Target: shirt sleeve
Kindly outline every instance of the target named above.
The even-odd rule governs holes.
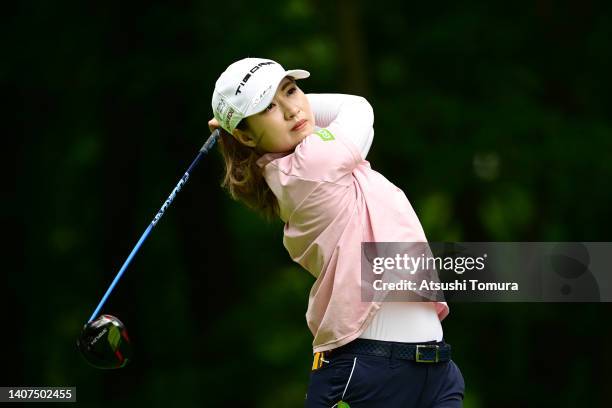
[[[365,159],[372,144],[374,133],[373,125],[374,121],[374,116],[372,107],[365,98],[358,96],[342,94],[307,94],[311,107],[315,117],[315,123],[318,127],[327,128],[333,133],[343,134],[347,140],[354,145],[360,153],[362,158]]]
[[[351,175],[353,171],[363,160],[355,146],[349,142],[341,131],[332,134],[329,127],[325,129],[321,129],[306,137],[296,148],[284,170],[288,174],[307,180],[315,180],[321,182],[328,182],[347,185],[351,183]]]
[[[327,192],[334,191],[345,193],[353,183],[352,171],[363,161],[357,148],[339,133],[333,134],[327,129],[320,129],[302,140],[293,153],[284,156],[278,157],[264,165],[264,178],[278,200],[281,219],[286,222],[297,207],[314,191],[322,184],[326,184]]]

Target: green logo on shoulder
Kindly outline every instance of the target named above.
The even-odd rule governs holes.
[[[316,132],[315,133],[324,141],[328,141],[333,140],[335,139],[332,133],[330,132],[326,129],[321,129]]]

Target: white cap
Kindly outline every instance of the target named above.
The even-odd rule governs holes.
[[[289,76],[299,80],[310,76],[310,72],[303,70],[286,70],[279,64],[273,60],[257,58],[246,58],[233,63],[221,74],[216,83],[212,99],[212,105],[214,116],[224,129],[231,133],[242,119],[262,111],[270,104],[282,79]]]

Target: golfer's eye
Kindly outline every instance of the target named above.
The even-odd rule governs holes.
[[[297,92],[297,87],[291,87],[288,91],[288,95],[292,95],[293,94],[296,92]]]
[[[270,103],[266,108],[265,111],[268,112],[272,110],[275,105],[274,103]]]

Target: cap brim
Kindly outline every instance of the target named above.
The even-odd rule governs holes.
[[[304,79],[309,77],[310,73],[309,72],[304,70],[297,69],[295,70],[289,70],[285,72],[285,76],[290,76],[294,78],[295,79]]]

